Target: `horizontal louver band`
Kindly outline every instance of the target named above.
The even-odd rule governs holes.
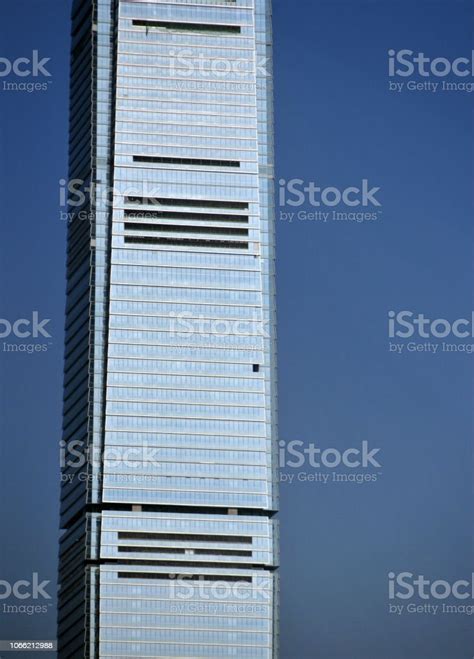
[[[208,200],[190,199],[155,198],[129,196],[125,198],[125,202],[130,204],[141,205],[145,204],[150,205],[159,205],[183,207],[190,207],[209,208],[233,210],[246,210],[249,208],[249,204],[245,202],[233,201]]]
[[[124,213],[125,219],[153,219],[176,220],[190,221],[191,220],[199,221],[222,222],[249,223],[249,217],[242,215],[229,215],[202,213],[177,212],[167,211],[154,211],[150,210],[136,211],[127,209]]]
[[[252,556],[252,552],[243,550],[228,550],[206,549],[196,549],[188,550],[183,548],[167,547],[159,547],[161,548],[150,546],[146,547],[140,546],[119,546],[117,550],[121,553],[138,553],[171,554],[184,554],[199,556],[227,556],[250,557]]]
[[[132,158],[134,162],[142,163],[161,164],[184,165],[196,166],[217,167],[223,167],[240,168],[240,162],[231,160],[204,159],[192,158],[167,157],[161,156],[135,156]]]
[[[248,242],[238,242],[209,240],[163,238],[147,236],[126,236],[124,240],[125,243],[134,244],[149,244],[175,246],[212,248],[239,249],[248,249]]]
[[[223,582],[241,582],[252,583],[252,577],[244,576],[216,575],[211,575],[207,574],[203,575],[191,574],[185,574],[186,581],[203,581],[214,582],[218,581]],[[146,580],[150,579],[161,580],[172,580],[184,576],[181,574],[171,574],[147,572],[142,573],[136,572],[118,572],[118,579],[142,579]]]
[[[170,21],[161,21],[142,19],[136,19],[131,22],[135,26],[151,28],[159,28],[171,30],[185,31],[204,32],[224,33],[241,34],[241,27],[233,25],[212,24],[186,23]]]
[[[216,227],[194,226],[187,226],[167,224],[153,224],[135,223],[125,222],[125,230],[128,231],[132,230],[165,233],[179,233],[202,234],[227,235],[230,236],[248,236],[249,232],[248,229],[229,227]]]
[[[248,536],[213,535],[188,534],[170,533],[151,533],[141,532],[126,531],[118,533],[118,538],[121,539],[159,540],[180,541],[207,542],[220,542],[240,544],[252,544],[252,537]]]

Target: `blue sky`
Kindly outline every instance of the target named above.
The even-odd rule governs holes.
[[[344,451],[365,441],[380,449],[374,483],[298,483],[299,469],[284,469],[296,479],[281,486],[281,659],[447,659],[469,659],[473,654],[472,619],[467,615],[389,614],[388,573],[408,571],[432,579],[463,580],[473,572],[472,535],[472,377],[474,354],[408,351],[407,340],[401,354],[389,353],[388,312],[404,310],[452,320],[470,316],[472,309],[472,150],[473,142],[472,97],[468,92],[389,91],[388,51],[406,49],[452,60],[472,53],[473,2],[445,0],[431,2],[339,0],[286,2],[274,0],[277,179],[298,179],[340,189],[360,186],[364,178],[380,189],[377,220],[368,222],[281,219],[292,207],[277,208],[280,438]],[[50,59],[51,83],[46,91],[24,92],[0,91],[0,186],[3,220],[0,247],[3,289],[0,300],[0,318],[30,318],[34,310],[49,320],[45,351],[33,354],[5,353],[0,340],[0,383],[2,394],[2,515],[1,580],[28,579],[33,572],[50,581],[51,605],[46,614],[8,616],[0,611],[0,638],[55,638],[55,581],[58,527],[58,442],[60,437],[64,299],[65,227],[59,220],[59,180],[67,175],[68,1],[59,0],[19,0],[1,6],[1,56],[14,59],[37,50]],[[315,211],[307,203],[295,211]]]

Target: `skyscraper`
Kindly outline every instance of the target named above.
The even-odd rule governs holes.
[[[62,442],[62,474],[59,633],[60,657],[240,657],[273,659],[278,656],[278,546],[275,513],[278,508],[274,256],[272,52],[271,0],[74,0],[72,14],[71,88],[64,427]]]

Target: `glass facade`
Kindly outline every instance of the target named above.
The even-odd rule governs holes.
[[[80,206],[71,202],[69,227],[64,420],[59,630],[60,657],[242,657],[270,659],[278,658],[278,542],[277,437],[272,69],[271,0],[75,0],[72,17],[70,177],[86,192]]]

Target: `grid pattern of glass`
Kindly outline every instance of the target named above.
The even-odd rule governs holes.
[[[273,137],[271,0],[75,0],[73,11],[73,73],[71,103],[78,106],[71,127],[71,177],[85,171],[99,192],[90,205],[92,221],[70,229],[64,439],[84,441],[91,457],[81,469],[66,467],[62,498],[63,534],[61,549],[60,657],[241,657],[272,659],[278,658],[278,527],[273,517],[278,508]]]
[[[106,446],[135,449],[138,464],[104,463],[104,502],[146,504],[204,505],[275,510],[273,386],[273,255],[270,232],[271,154],[266,58],[269,39],[266,3],[238,2],[121,2],[119,10],[113,227],[107,374]],[[159,449],[162,460],[142,460],[145,449]],[[247,445],[235,452],[241,438]],[[224,32],[229,27],[238,28],[239,32]]]

